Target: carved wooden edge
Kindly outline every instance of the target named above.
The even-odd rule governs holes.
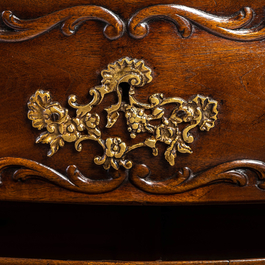
[[[74,165],[70,165],[66,171],[66,176],[48,167],[37,162],[22,158],[6,157],[0,159],[0,174],[5,168],[20,167],[13,174],[13,180],[26,180],[32,178],[37,178],[48,181],[63,188],[73,191],[79,192],[96,194],[109,192],[119,187],[125,180],[128,176],[132,184],[141,190],[153,194],[174,194],[181,193],[207,186],[220,183],[228,183],[241,187],[249,185],[249,177],[247,169],[255,173],[257,175],[255,186],[260,189],[265,189],[265,163],[260,161],[252,160],[238,160],[221,164],[194,175],[188,167],[178,171],[171,177],[165,180],[155,181],[152,177],[151,172],[146,165],[135,165],[130,172],[121,170],[112,172],[106,179],[98,180],[93,180],[93,178],[85,177]]]
[[[256,186],[261,189],[265,189],[264,178],[265,180],[265,163],[260,161],[252,160],[237,160],[230,162],[224,163],[196,174],[193,173],[190,169],[186,167],[177,172],[167,179],[159,181],[155,181],[155,176],[146,165],[138,165],[134,167],[131,172],[131,182],[140,189],[146,192],[158,194],[175,194],[184,192],[202,187],[220,183],[230,183],[241,187],[249,185],[249,177],[245,169],[255,172],[257,177],[256,182]]]
[[[149,31],[149,27],[148,23],[152,20],[155,20],[163,18],[174,23],[178,30],[180,35],[184,38],[187,38],[191,36],[193,32],[194,25],[196,25],[211,33],[231,40],[246,41],[251,41],[260,40],[265,38],[265,27],[261,24],[250,28],[246,28],[251,23],[255,16],[254,11],[249,7],[242,8],[242,10],[231,16],[219,16],[206,13],[197,9],[180,5],[168,4],[166,5],[155,5],[144,8],[132,16],[128,25],[130,35],[135,38],[138,39],[145,37]]]
[[[32,178],[38,178],[43,179],[68,190],[87,193],[97,193],[95,194],[103,193],[111,191],[115,189],[122,184],[126,177],[126,171],[115,171],[110,175],[107,174],[106,179],[102,180],[94,180],[84,176],[77,168],[76,166],[72,165],[68,166],[66,170],[66,176],[59,173],[51,168],[34,161],[29,160],[21,158],[6,157],[0,159],[0,173],[4,168],[15,166],[21,168],[14,172],[13,177],[14,180],[26,180]],[[1,179],[0,180],[0,184],[2,184]]]
[[[243,7],[242,10],[231,16],[221,16],[210,14],[200,10],[186,6],[170,4],[162,4],[147,7],[134,14],[130,19],[128,23],[128,30],[130,35],[134,38],[139,39],[148,35],[150,21],[163,18],[174,23],[182,37],[187,38],[191,36],[195,25],[215,35],[232,40],[243,41],[253,41],[265,39],[265,28],[263,23],[252,27],[248,27],[254,19],[255,15],[254,11],[249,7]],[[105,22],[107,24],[104,30],[104,34],[108,39],[113,40],[120,38],[123,34],[125,30],[125,24],[115,13],[101,6],[89,5],[84,5],[64,9],[35,19],[23,20],[18,18],[10,11],[2,11],[2,19],[6,26],[14,30],[0,29],[0,41],[5,42],[16,42],[28,40],[40,35],[61,24],[61,31],[67,36],[73,35],[82,23],[89,20],[97,20]]]
[[[106,24],[103,32],[106,38],[113,40],[122,36],[125,28],[122,20],[115,14],[111,11],[100,6],[92,5],[85,5],[81,6],[77,6],[61,10],[36,19],[24,20],[18,18],[10,11],[2,11],[2,19],[5,24],[13,30],[6,30],[2,29],[0,32],[0,41],[7,42],[16,42],[28,40],[40,35],[57,26],[61,25],[62,33],[67,36],[70,36],[74,34],[82,23],[89,20],[96,20],[105,22]]]
[[[143,262],[135,261],[81,261],[74,261],[66,260],[68,261],[58,260],[34,259],[12,258],[6,258],[2,257],[4,258],[0,258],[0,264],[3,265],[48,265],[46,264],[53,265],[226,265],[230,264],[235,265],[265,265],[265,259],[255,259],[233,260],[229,260],[207,261],[147,261]]]

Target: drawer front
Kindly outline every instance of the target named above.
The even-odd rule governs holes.
[[[1,71],[1,136],[0,165],[1,175],[0,200],[133,204],[140,203],[170,204],[265,201],[265,175],[264,108],[265,104],[264,51],[265,28],[261,23],[264,19],[261,1],[194,1],[188,4],[183,1],[129,1],[125,6],[123,1],[67,1],[55,3],[48,1],[32,5],[29,0],[19,1],[2,1],[0,5],[2,16],[0,37]]]

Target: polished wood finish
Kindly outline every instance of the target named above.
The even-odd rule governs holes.
[[[260,40],[265,37],[265,29],[259,25],[249,29],[245,29],[251,22],[255,16],[254,12],[250,7],[245,7],[234,15],[227,17],[222,17],[214,15],[189,7],[178,5],[154,5],[143,9],[138,12],[130,19],[129,26],[129,31],[132,36],[137,39],[145,37],[149,31],[148,21],[162,18],[170,21],[177,25],[179,33],[183,38],[189,38],[192,34],[193,28],[193,24],[197,25],[214,34],[219,36],[233,40],[247,41]]]
[[[245,1],[236,2],[221,0],[205,4],[195,1],[187,7],[183,1],[165,4],[157,1],[143,3],[131,2],[124,10],[122,2],[82,2],[69,0],[63,3],[39,3],[30,8],[31,2],[25,0],[19,3],[2,1],[0,5],[3,21],[3,29],[0,33],[1,72],[1,114],[1,162],[1,177],[0,200],[64,202],[135,204],[139,203],[174,204],[227,202],[261,202],[265,200],[265,192],[263,188],[264,168],[263,113],[264,109],[263,76],[263,26],[256,27],[264,18],[259,1]],[[106,171],[93,163],[94,156],[102,152],[101,147],[91,142],[84,142],[82,152],[78,153],[68,144],[50,158],[45,157],[48,146],[33,143],[38,135],[26,118],[28,98],[38,89],[49,90],[55,99],[65,107],[67,95],[76,94],[80,103],[88,102],[90,88],[98,86],[101,80],[100,71],[124,56],[141,60],[153,71],[153,81],[135,92],[136,101],[148,104],[148,96],[162,92],[166,98],[178,97],[188,99],[197,94],[209,96],[217,101],[219,113],[215,126],[206,134],[193,129],[194,143],[190,143],[193,155],[182,153],[175,158],[175,165],[171,167],[163,158],[163,145],[157,144],[161,152],[154,158],[149,146],[128,153],[128,159],[135,162],[132,168]],[[115,93],[109,93],[95,110],[100,115],[100,129],[104,140],[113,137],[120,138],[130,146],[145,140],[147,133],[139,133],[135,139],[131,139],[124,114],[118,111],[119,117],[113,126],[109,126],[105,109],[117,102]],[[36,179],[14,183],[13,179],[45,178],[58,186]],[[63,31],[69,30],[68,38],[54,28],[60,25]],[[140,31],[141,26],[150,27],[149,33]],[[107,25],[105,36],[101,33],[103,25]],[[176,25],[184,38],[175,33]],[[169,23],[164,18],[174,19],[173,24]],[[69,183],[71,178],[75,179],[73,184]]]
[[[22,20],[13,15],[12,11],[2,11],[2,19],[5,24],[11,28],[15,31],[6,30],[1,32],[0,37],[0,41],[9,42],[15,42],[28,40],[48,31],[53,28],[59,24],[61,24],[61,29],[63,34],[67,36],[73,35],[81,24],[86,21],[91,20],[98,20],[107,23],[107,25],[104,29],[104,34],[108,39],[113,40],[118,38],[123,35],[124,29],[124,25],[122,21],[113,13],[111,11],[99,6],[91,5],[86,6],[77,6],[58,11],[56,12],[37,19],[27,20]]]
[[[62,1],[2,0],[0,4],[1,15],[0,46],[1,87],[0,108],[1,113],[0,124],[0,201],[70,203],[92,204],[149,205],[175,206],[186,205],[236,203],[265,203],[265,145],[264,136],[265,118],[264,37],[265,33],[263,3],[258,0],[216,0],[212,1],[156,0],[138,1],[66,0]],[[149,135],[145,132],[139,132],[133,127],[128,131],[130,123],[124,113],[117,107],[117,100],[123,107],[130,98],[130,89],[136,80],[126,80],[117,90],[123,93],[112,93],[112,87],[105,86],[104,79],[100,74],[107,66],[125,58],[131,58],[144,63],[152,72],[152,81],[135,91],[134,98],[147,106],[151,106],[150,96],[163,94],[164,98],[178,98],[190,102],[197,94],[217,101],[218,117],[210,131],[204,132],[192,127],[193,142],[188,143],[194,154],[177,152],[174,145],[165,160],[166,148],[164,144],[172,135],[172,130],[163,135],[165,142],[145,141]],[[180,216],[173,218],[174,222],[164,228],[163,256],[161,252],[159,225],[166,214],[160,220],[155,213],[150,219],[142,217],[140,209],[134,211],[130,223],[122,218],[110,222],[110,210],[102,210],[101,215],[88,208],[84,209],[95,222],[86,233],[86,241],[93,237],[92,248],[87,254],[88,264],[96,264],[91,261],[93,252],[100,261],[107,248],[115,242],[119,247],[105,258],[109,260],[128,255],[122,260],[149,260],[151,264],[172,264],[153,260],[198,260],[189,248],[194,238],[204,238],[211,231],[210,241],[216,242],[221,222],[207,223],[201,234],[195,233],[202,228],[193,229],[208,213],[200,209],[195,223],[189,224],[188,216],[178,228],[174,226]],[[101,85],[105,88],[97,91],[105,96],[101,103],[95,105],[90,115],[98,114],[101,122],[98,126],[104,143],[109,139],[116,139],[111,155],[120,160],[121,139],[130,147],[145,142],[144,148],[132,150],[126,158],[134,163],[124,168],[107,164],[104,168],[94,163],[95,154],[102,154],[102,147],[91,141],[82,143],[82,152],[77,152],[72,144],[67,144],[48,158],[49,145],[35,144],[35,139],[39,136],[38,127],[34,128],[27,116],[29,99],[37,91],[49,91],[55,100],[66,108],[68,95],[77,95],[76,102],[82,106],[93,100],[93,93],[89,94],[90,88],[96,88]],[[240,245],[244,238],[251,238],[250,242],[256,241],[260,235],[259,217],[253,216],[250,233],[254,238],[248,235],[247,225],[241,226],[241,220],[237,220],[233,229],[227,233],[223,245],[236,236],[238,245],[234,254],[218,257],[200,242],[193,247],[205,251],[202,260],[217,260],[221,261],[175,262],[174,264],[264,264],[263,250],[246,254],[247,245]],[[71,260],[77,260],[86,249],[71,230],[78,231],[83,235],[87,224],[73,211],[66,211],[63,220],[46,209],[45,214],[65,230],[58,236],[61,241],[71,235],[71,245],[66,253],[56,256],[54,260],[65,259],[79,246],[81,254]],[[27,214],[23,205],[19,216],[11,217],[21,221],[18,227],[23,231],[23,218],[34,221],[37,213]],[[126,241],[119,241],[118,235],[144,234],[150,228],[150,232],[143,238],[132,237],[128,251]],[[167,120],[160,118],[161,106],[157,95],[158,107],[155,111],[159,118],[151,124],[157,128],[167,124]],[[5,256],[16,257],[54,258],[43,252],[35,255],[17,253]],[[2,258],[1,262],[34,264],[37,260],[27,261]],[[39,222],[45,234],[52,229],[44,217]],[[188,105],[178,119],[183,120],[194,112]],[[111,229],[110,245],[94,250],[106,240],[106,234]],[[20,232],[16,229],[16,236],[23,235],[27,244],[30,226],[26,226],[29,230]],[[166,117],[170,116],[174,106],[168,104],[164,111]],[[12,239],[11,232],[4,229],[5,243]],[[234,212],[226,216],[226,228],[230,226]],[[75,108],[69,104],[69,117],[75,117]],[[177,241],[180,230],[186,231],[182,241]],[[65,261],[44,261],[39,262],[61,264]],[[104,235],[97,237],[97,231],[105,231]],[[147,109],[143,113],[150,115],[155,113]],[[135,225],[136,229],[130,234],[129,230]],[[2,254],[9,249],[2,246]],[[153,156],[156,150],[160,150],[158,156]],[[179,124],[180,132],[186,127]],[[31,204],[29,213],[35,208]],[[131,257],[135,253],[142,253],[137,256]],[[234,235],[239,226],[239,234]],[[220,244],[218,250],[223,250]]]
[[[81,261],[67,261],[51,260],[47,260],[25,259],[20,259],[4,258],[0,258],[0,264],[3,265],[48,265],[46,264],[53,265],[198,265],[227,265],[230,263],[227,261],[208,261],[180,262],[162,262],[158,261],[154,262],[121,262],[123,261],[117,262],[109,262]],[[252,262],[250,263],[245,263],[241,262],[237,264],[243,265],[247,264],[254,265],[259,265],[263,263]]]
[[[114,262],[98,261],[100,262],[92,261],[70,261],[48,260],[26,259],[0,258],[0,264],[3,265],[59,265],[230,265],[228,264],[236,265],[265,265],[265,259],[247,260],[235,260],[213,261],[200,261],[168,262],[159,261],[151,262],[121,262],[123,261]]]

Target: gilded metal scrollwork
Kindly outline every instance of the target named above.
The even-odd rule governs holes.
[[[117,170],[122,166],[127,169],[132,168],[132,161],[125,159],[128,152],[140,147],[150,147],[154,156],[158,155],[158,149],[156,146],[157,141],[165,143],[168,147],[164,154],[166,159],[172,167],[175,163],[175,159],[178,153],[192,153],[191,147],[187,145],[193,142],[194,138],[190,131],[197,126],[202,131],[208,131],[213,128],[218,115],[217,106],[217,101],[200,95],[194,96],[191,100],[187,101],[179,97],[167,98],[161,93],[152,94],[148,99],[149,103],[140,103],[135,97],[135,89],[151,82],[153,78],[151,69],[146,66],[143,60],[124,58],[116,62],[108,65],[107,69],[101,72],[102,78],[101,85],[90,89],[90,93],[93,97],[90,103],[83,105],[78,104],[75,95],[69,96],[68,103],[72,108],[76,109],[76,117],[71,118],[68,113],[68,109],[61,106],[58,102],[52,101],[50,93],[46,91],[38,90],[31,97],[28,103],[29,112],[28,117],[32,122],[32,126],[40,130],[45,128],[46,130],[36,139],[36,143],[50,144],[50,149],[47,156],[53,156],[65,142],[74,142],[76,151],[82,151],[82,141],[87,140],[92,140],[98,142],[103,149],[103,155],[94,157],[94,162],[98,165],[102,165],[106,170],[112,167]],[[151,134],[144,141],[131,146],[129,146],[118,137],[114,137],[103,140],[101,132],[99,128],[100,118],[97,113],[91,113],[94,106],[101,103],[105,95],[113,92],[117,93],[118,101],[116,104],[105,109],[107,113],[107,121],[106,128],[111,128],[116,122],[119,117],[119,112],[124,112],[127,122],[128,130],[131,138],[136,138],[139,133],[145,132]],[[119,85],[126,81],[130,86],[128,103],[122,100],[122,90]],[[164,106],[168,104],[176,104],[168,118],[165,114],[165,110]],[[160,120],[160,125],[154,125],[150,122],[154,120]],[[178,128],[180,123],[187,124],[182,131]]]

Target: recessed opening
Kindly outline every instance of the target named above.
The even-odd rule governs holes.
[[[121,87],[122,93],[122,101],[125,103],[129,104],[129,93],[130,87],[129,83],[125,82],[123,82],[119,84],[120,89]]]
[[[260,237],[260,230],[263,226],[265,221],[265,205],[244,205],[172,206],[117,206],[50,204],[11,202],[0,202],[0,233],[1,237],[0,246],[0,257],[39,258],[81,260],[112,260],[147,261],[162,260],[166,261],[189,260],[215,260],[253,258],[264,258],[264,245],[258,244]]]
[[[186,112],[182,110],[181,110],[177,112],[177,117],[182,118],[186,116]]]
[[[59,115],[57,113],[53,113],[50,115],[50,119],[54,122],[57,122],[59,119]]]

